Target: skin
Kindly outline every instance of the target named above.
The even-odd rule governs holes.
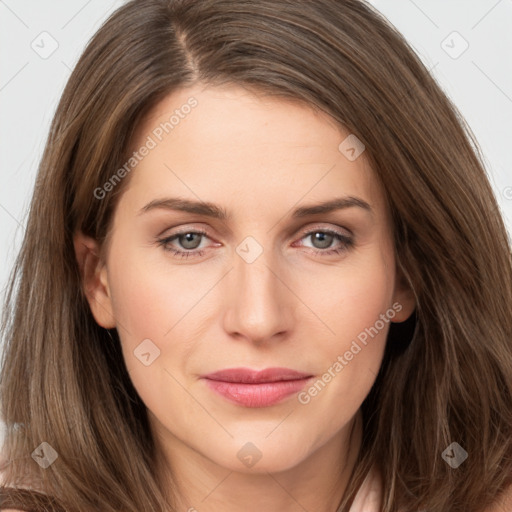
[[[114,214],[108,249],[102,257],[97,242],[77,232],[75,246],[93,315],[100,326],[118,329],[125,361],[135,387],[148,408],[151,426],[159,445],[161,478],[178,488],[179,510],[217,511],[332,511],[339,502],[353,468],[361,440],[360,406],[373,385],[382,360],[389,323],[307,404],[301,404],[295,394],[272,407],[246,408],[232,403],[210,390],[199,376],[221,369],[243,366],[258,370],[269,367],[287,367],[320,377],[350,348],[352,341],[398,301],[402,308],[391,321],[402,322],[414,311],[414,298],[396,271],[390,214],[383,190],[363,154],[351,162],[337,147],[347,136],[328,115],[297,102],[258,95],[242,87],[197,85],[173,93],[158,104],[138,128],[133,141],[133,149],[139,148],[154,129],[193,95],[199,103],[132,171]],[[150,201],[172,196],[215,203],[230,213],[228,221],[163,208],[138,213]],[[293,220],[290,213],[299,206],[312,205],[341,196],[356,196],[371,205],[371,213],[357,206]],[[205,228],[208,236],[174,240],[167,245],[181,251],[205,249],[202,256],[182,259],[165,250],[156,240],[174,235],[179,227],[192,232]],[[344,245],[335,238],[319,243],[310,232],[334,230],[352,238],[354,245],[335,255],[324,252]],[[160,356],[146,367],[133,352],[147,338],[160,350]],[[264,251],[250,264],[235,249],[250,235]],[[248,441],[258,448],[262,458],[249,468],[236,455]]]

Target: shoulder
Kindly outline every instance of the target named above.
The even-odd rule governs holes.
[[[349,512],[378,512],[381,506],[383,491],[382,481],[381,476],[376,467],[372,466],[358,491],[350,508]]]
[[[375,467],[372,467],[360,488],[349,512],[377,512],[380,508],[383,495],[383,490],[382,479],[380,474]],[[496,502],[491,506],[485,509],[483,512],[512,512],[512,484],[498,497]]]

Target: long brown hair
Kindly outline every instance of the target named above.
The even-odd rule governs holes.
[[[384,360],[374,386],[363,404],[363,444],[340,509],[346,512],[369,468],[374,464],[382,474],[384,491],[383,512],[425,509],[431,512],[481,512],[512,483],[512,259],[509,241],[474,138],[461,117],[401,35],[382,16],[361,0],[132,0],[112,14],[89,43],[68,82],[55,115],[38,174],[24,238],[7,293],[2,326],[5,345],[0,383],[1,413],[7,427],[4,449],[6,485],[22,486],[29,480],[55,501],[29,490],[4,495],[3,505],[33,510],[174,511],[173,489],[165,488],[155,471],[155,449],[145,407],[128,377],[116,330],[105,330],[96,324],[85,297],[73,248],[73,234],[79,230],[101,242],[107,241],[112,214],[129,175],[99,200],[96,193],[127,160],[134,130],[147,112],[169,93],[195,83],[240,85],[274,97],[293,99],[322,110],[363,142],[376,176],[383,185],[392,212],[397,264],[416,296],[417,310],[407,326],[394,325],[389,334]],[[455,441],[468,453],[468,459],[455,470],[442,459],[442,452]],[[46,470],[34,462],[32,453],[45,441],[59,456]]]

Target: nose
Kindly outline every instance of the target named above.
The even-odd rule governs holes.
[[[227,281],[226,286],[225,309],[223,319],[224,329],[230,335],[260,345],[264,343],[276,341],[278,336],[282,339],[288,335],[295,322],[293,316],[293,312],[297,305],[297,299],[287,286],[290,277],[284,266],[273,255],[271,249],[265,249],[254,261],[246,260],[235,252],[233,268],[226,277]]]

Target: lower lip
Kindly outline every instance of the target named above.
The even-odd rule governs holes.
[[[297,393],[303,389],[311,377],[302,379],[283,381],[269,382],[257,384],[237,383],[205,379],[208,386],[214,391],[230,401],[239,405],[247,407],[267,407],[278,403],[293,394]]]

